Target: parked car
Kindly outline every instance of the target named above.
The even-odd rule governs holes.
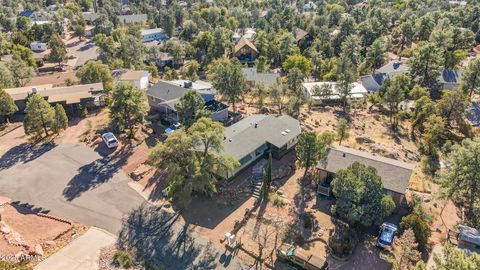
[[[102,138],[105,143],[106,144],[108,148],[114,148],[118,146],[118,141],[116,137],[115,137],[113,133],[109,132],[102,134]]]
[[[169,134],[173,132],[181,127],[181,123],[176,122],[176,123],[171,124],[168,128],[165,129],[165,133],[168,134]]]
[[[380,230],[380,232],[377,243],[378,246],[384,248],[388,248],[393,242],[394,237],[397,231],[397,226],[391,223],[385,222],[381,225]]]
[[[304,250],[296,246],[287,244],[283,244],[277,251],[277,257],[281,259],[285,260],[305,270],[328,270],[328,264],[326,260],[311,254]]]

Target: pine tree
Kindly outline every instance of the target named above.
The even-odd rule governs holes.
[[[13,98],[4,90],[0,88],[0,116],[5,118],[5,119],[9,124],[9,120],[8,117],[18,111],[18,108],[14,102]]]
[[[68,124],[68,118],[64,109],[62,105],[60,104],[56,104],[55,109],[54,107],[55,111],[54,120],[52,124],[52,131],[56,133],[57,135],[61,130],[65,130],[67,128]]]
[[[34,94],[28,98],[26,105],[25,111],[24,126],[26,134],[35,134],[41,136],[43,130],[48,137],[48,129],[52,124],[54,120],[55,111],[47,101],[41,96],[37,94]]]

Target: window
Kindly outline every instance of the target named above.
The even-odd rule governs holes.
[[[268,145],[266,144],[264,144],[262,145],[255,150],[255,156],[258,156],[264,154],[267,149],[268,149]]]
[[[251,160],[252,160],[252,158],[250,154],[246,156],[239,160],[239,162],[241,165],[242,166],[247,163]]]

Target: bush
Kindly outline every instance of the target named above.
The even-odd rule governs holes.
[[[358,241],[358,235],[356,230],[350,228],[347,224],[343,223],[339,223],[335,228],[335,232],[329,239],[328,244],[332,252],[335,256],[342,257],[346,257],[350,255],[355,247]]]
[[[305,212],[300,215],[301,220],[303,221],[304,227],[306,229],[312,229],[315,221],[315,219],[314,215],[310,212]]]
[[[128,251],[118,250],[114,253],[113,260],[113,264],[118,267],[126,268],[130,268],[134,266],[134,260],[132,256]]]
[[[276,208],[281,208],[286,205],[286,203],[280,196],[275,193],[270,193],[268,199],[272,202],[273,206],[278,207]]]
[[[420,250],[426,250],[428,242],[428,240],[431,235],[431,230],[428,225],[422,218],[415,214],[410,214],[410,215],[403,217],[401,221],[400,226],[403,231],[408,229],[412,229],[415,235],[415,237],[419,246]]]

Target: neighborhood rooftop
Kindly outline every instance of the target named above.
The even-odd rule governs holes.
[[[408,187],[411,175],[416,165],[384,157],[358,150],[341,146],[332,146],[329,150],[326,158],[318,163],[317,168],[330,172],[336,173],[340,170],[348,167],[356,161],[365,165],[374,167],[381,178],[385,189],[393,191],[404,195]]]
[[[25,87],[5,89],[6,92],[10,94],[15,101],[24,100],[31,94],[35,91],[40,95],[48,98],[48,102],[55,102],[64,101],[68,104],[80,102],[80,99],[92,97],[92,92],[103,91],[103,87],[102,83],[95,83],[91,84],[77,85],[72,86],[60,87],[53,88],[51,84],[29,87]]]
[[[268,115],[254,114],[226,128],[225,131],[224,150],[226,155],[230,156],[236,159],[240,159],[252,152],[259,147],[263,145],[267,142],[279,148],[296,138],[301,132],[299,121],[289,116],[285,115],[278,116]]]

